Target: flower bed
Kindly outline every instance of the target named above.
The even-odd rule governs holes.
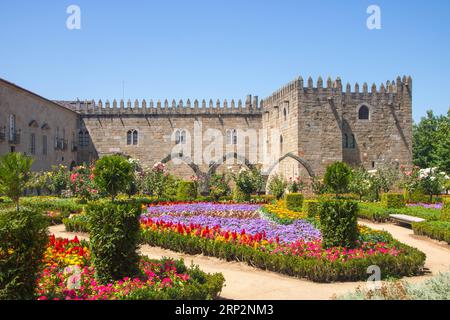
[[[261,207],[261,214],[265,217],[271,220],[281,224],[291,224],[296,220],[303,219],[307,219],[307,214],[303,212],[298,212],[287,209],[283,201],[281,200],[276,203],[272,204],[268,204]]]
[[[309,233],[294,237],[284,237],[274,232],[275,238],[271,237],[267,231],[257,228],[252,228],[252,224],[247,222],[236,225],[237,221],[205,220],[207,217],[200,217],[196,220],[188,220],[184,217],[163,216],[155,219],[147,218],[142,219],[142,239],[147,244],[190,254],[201,254],[217,257],[229,261],[233,260],[242,261],[256,267],[320,282],[365,280],[367,276],[366,271],[368,266],[376,265],[381,268],[383,277],[412,275],[420,272],[424,264],[425,255],[417,250],[393,240],[388,243],[380,242],[361,242],[357,248],[352,250],[337,247],[324,249],[319,238],[313,240],[306,237]],[[295,224],[283,227],[295,228]],[[298,219],[298,223],[307,223]],[[252,231],[246,231],[248,225]],[[317,237],[317,232],[312,234]],[[193,222],[202,222],[197,224]]]
[[[142,258],[140,262],[141,276],[134,278],[125,278],[121,280],[106,284],[97,283],[95,276],[95,268],[91,265],[90,252],[86,242],[81,242],[76,238],[72,240],[64,239],[56,239],[52,236],[47,250],[45,254],[44,263],[45,267],[39,278],[37,293],[39,300],[108,300],[139,299],[207,299],[216,298],[222,289],[224,279],[221,274],[205,274],[196,267],[186,268],[183,261],[164,260],[158,261]]]
[[[249,204],[231,204],[209,203],[163,203],[156,205],[152,205],[148,207],[147,212],[148,216],[169,215],[184,215],[189,216],[202,215],[222,217],[251,218],[255,218],[259,216],[258,211],[261,205]]]

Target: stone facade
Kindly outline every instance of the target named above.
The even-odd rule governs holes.
[[[0,156],[12,151],[23,153],[34,157],[33,170],[50,170],[52,165],[63,164],[67,166],[74,165],[77,160],[76,143],[77,121],[79,117],[75,112],[0,78]]]
[[[46,168],[64,158],[65,164],[75,161],[79,163],[88,162],[107,154],[121,153],[140,160],[145,167],[150,167],[161,161],[167,163],[174,173],[185,178],[195,175],[204,180],[214,171],[223,171],[229,166],[236,167],[243,164],[261,166],[267,175],[278,172],[287,177],[321,175],[328,164],[337,161],[344,161],[355,166],[361,165],[368,169],[375,169],[384,163],[409,165],[412,161],[412,81],[410,77],[398,78],[378,87],[374,85],[369,89],[367,84],[343,87],[340,79],[323,81],[321,77],[314,83],[310,77],[305,84],[302,78],[296,79],[259,103],[258,97],[247,96],[245,102],[231,100],[219,101],[149,101],[62,101],[52,102],[6,82],[1,81],[1,124],[7,126],[7,116],[14,111],[16,115],[16,126],[23,128],[21,135],[27,138],[34,130],[41,140],[42,126],[46,122],[49,137],[56,138],[56,128],[65,129],[63,137],[69,145],[76,140],[76,153],[69,147],[65,152],[49,147],[49,155],[45,158],[38,151],[36,168]],[[28,142],[23,139],[22,143],[16,146],[18,151],[28,152]],[[11,144],[4,140],[0,145],[0,153],[8,152]],[[239,146],[244,146],[246,151],[238,150]]]

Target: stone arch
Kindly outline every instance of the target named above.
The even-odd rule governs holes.
[[[208,176],[210,176],[215,173],[219,166],[225,163],[225,161],[229,158],[233,158],[241,162],[250,169],[253,169],[255,166],[245,157],[240,155],[235,152],[232,152],[225,155],[217,160],[210,163],[208,171]]]
[[[198,165],[194,163],[192,159],[190,157],[182,155],[183,154],[178,154],[172,155],[174,154],[170,154],[160,161],[162,162],[160,163],[166,164],[171,161],[175,159],[183,161],[186,164],[194,171],[195,175],[199,178],[203,176],[203,174]]]
[[[292,158],[298,162],[305,168],[311,178],[316,176],[314,171],[308,161],[292,153],[288,153],[283,156],[267,170],[265,174],[269,177],[271,173],[276,166],[282,161],[288,158]]]

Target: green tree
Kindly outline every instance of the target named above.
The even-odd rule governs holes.
[[[359,195],[360,199],[361,200],[363,196],[365,196],[369,194],[371,187],[370,174],[363,167],[359,167],[359,168],[354,169],[352,173],[352,176],[349,187],[350,191],[354,193]]]
[[[20,153],[10,153],[0,158],[0,193],[2,193],[9,197],[16,204],[16,211],[19,211],[19,201],[25,190],[28,182],[31,176],[31,168],[33,161],[33,159]]]
[[[111,156],[106,156],[98,160],[96,163],[94,171],[94,181],[99,187],[99,188],[108,193],[111,197],[112,201],[114,201],[119,192],[125,192],[134,177],[133,165],[124,157],[120,155],[113,155]]]
[[[271,194],[275,196],[278,200],[280,199],[284,196],[286,189],[288,185],[286,181],[283,176],[276,174],[271,177],[268,185],[268,189]]]
[[[334,192],[337,198],[341,194],[347,192],[351,178],[352,172],[350,167],[346,164],[342,162],[335,162],[327,167],[326,172],[324,178],[324,183],[330,191]]]
[[[371,187],[375,200],[379,201],[381,192],[385,192],[385,193],[389,192],[395,183],[399,181],[399,170],[393,167],[388,165],[384,165],[377,169],[375,173],[371,176],[370,181],[371,183]]]
[[[216,201],[223,197],[230,195],[231,191],[229,184],[230,183],[229,179],[226,175],[222,174],[213,174],[210,179],[210,194]]]
[[[450,119],[450,108],[446,116],[444,115],[438,116],[434,115],[432,111],[427,111],[427,116],[422,118],[420,122],[413,127],[413,156],[414,164],[424,169],[437,167],[439,169],[448,173],[450,172]]]

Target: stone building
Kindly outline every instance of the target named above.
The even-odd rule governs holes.
[[[14,150],[33,155],[37,160],[36,169],[42,169],[59,162],[66,164],[89,162],[104,155],[119,153],[138,159],[144,167],[150,167],[159,162],[167,163],[174,173],[185,178],[196,176],[205,182],[213,172],[236,168],[240,165],[261,166],[266,176],[276,171],[287,177],[321,175],[328,164],[337,161],[343,161],[355,166],[363,166],[367,169],[375,169],[382,164],[412,164],[412,81],[410,77],[398,78],[380,86],[363,84],[361,89],[357,83],[352,89],[349,83],[344,88],[340,79],[332,80],[328,78],[325,84],[321,77],[314,83],[310,77],[306,82],[301,78],[296,79],[261,101],[257,97],[247,96],[244,102],[231,100],[145,101],[50,101],[4,80],[0,81],[0,124],[3,128],[3,140],[0,134],[0,154]],[[48,148],[46,156],[40,148],[33,147],[33,139],[42,140],[44,135],[53,142],[55,148]],[[21,143],[17,144],[11,142],[11,114],[16,116],[14,132],[20,129]],[[63,148],[59,148],[58,141],[62,142]]]

